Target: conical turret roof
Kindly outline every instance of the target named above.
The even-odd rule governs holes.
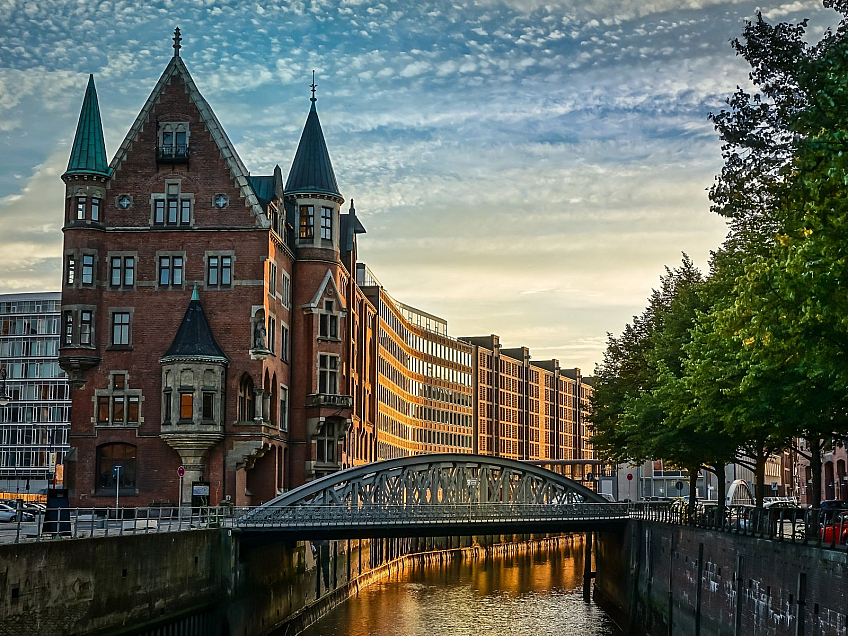
[[[98,101],[93,76],[90,75],[81,110],[78,124],[71,152],[66,174],[93,174],[107,177],[111,174],[106,156],[105,143]]]
[[[189,305],[172,344],[160,361],[165,363],[171,359],[188,358],[198,358],[228,361],[228,358],[216,340],[200,303],[197,285],[195,285]]]
[[[305,192],[341,196],[338,187],[313,98],[312,103],[285,187],[286,194]]]

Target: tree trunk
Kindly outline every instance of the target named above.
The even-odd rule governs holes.
[[[759,509],[763,508],[765,493],[765,467],[768,456],[764,449],[757,448],[756,462],[754,474],[755,478],[755,506]]]
[[[694,518],[697,496],[697,480],[700,472],[700,468],[696,467],[689,470],[689,482],[690,480],[689,489],[688,514],[688,518],[691,522]]]
[[[806,438],[811,457],[810,462],[811,481],[810,488],[808,492],[808,500],[812,508],[818,509],[822,500],[822,453],[823,443],[821,439],[817,437]],[[806,483],[806,475],[801,477]]]
[[[726,506],[726,493],[727,487],[726,480],[725,465],[721,463],[715,466],[716,470],[717,484],[717,501],[718,505],[717,520],[719,522],[724,518]]]

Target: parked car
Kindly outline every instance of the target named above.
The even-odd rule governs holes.
[[[0,521],[5,522],[12,522],[18,520],[18,511],[16,507],[9,506],[8,504],[0,504]],[[34,521],[35,517],[32,513],[22,510],[21,513],[21,521]]]
[[[822,511],[843,510],[848,510],[848,501],[834,500],[825,500],[820,503],[820,508]]]
[[[831,519],[826,521],[821,528],[822,542],[826,544],[832,544],[834,543],[844,545],[848,544],[848,511],[839,512]]]

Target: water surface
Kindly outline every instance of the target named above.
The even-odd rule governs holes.
[[[582,597],[582,544],[578,542],[510,555],[414,566],[390,578],[367,588],[341,605],[304,632],[303,636],[554,636],[622,636],[620,632],[602,610]]]

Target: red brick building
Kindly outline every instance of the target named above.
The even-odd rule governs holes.
[[[346,213],[317,113],[315,95],[285,184],[279,166],[269,175],[251,175],[182,60],[177,29],[173,55],[111,162],[107,161],[94,79],[89,80],[64,182],[65,206],[60,362],[72,384],[71,450],[65,470],[72,500],[79,505],[108,506],[119,491],[123,505],[175,504],[199,493],[214,505],[226,499],[238,505],[257,505],[289,488],[351,465],[422,452],[478,452],[525,459],[570,459],[587,452],[582,405],[590,387],[555,362],[530,364],[527,350],[504,350],[495,342],[449,338],[445,321],[393,300],[357,263],[357,236],[365,231],[351,202]],[[179,467],[185,471],[180,492]]]
[[[315,107],[314,97],[285,188],[279,167],[268,176],[251,176],[180,57],[177,33],[174,54],[111,162],[107,163],[94,79],[89,80],[68,168],[62,178],[66,186],[61,363],[71,377],[73,396],[71,495],[76,503],[108,504],[118,488],[127,506],[179,500],[178,467],[184,466],[183,501],[192,494],[191,486],[209,487],[209,502],[227,499],[246,505],[267,501],[287,487],[341,468],[343,440],[353,440],[356,462],[373,459],[374,430],[361,424],[369,411],[373,360],[358,351],[372,341],[373,313],[356,306],[364,301],[351,278],[357,234],[364,231],[353,210],[342,215],[342,202]],[[365,319],[348,319],[352,307]]]

